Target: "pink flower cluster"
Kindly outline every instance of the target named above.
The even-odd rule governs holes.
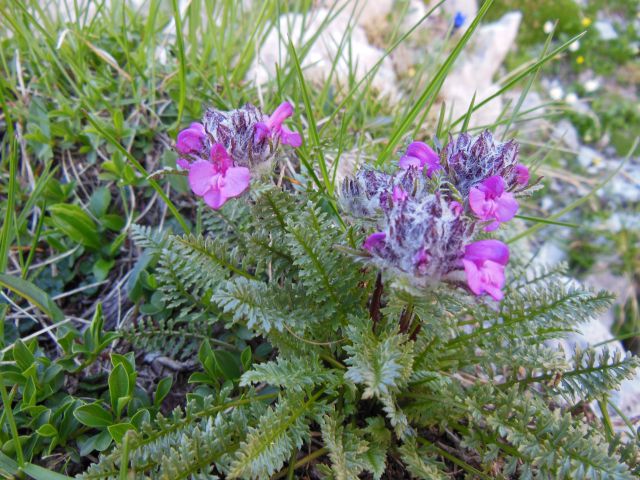
[[[215,209],[220,209],[228,199],[240,196],[249,187],[252,169],[270,160],[279,144],[299,147],[302,143],[301,136],[283,125],[284,121],[293,114],[293,106],[285,101],[270,116],[264,115],[253,105],[248,104],[239,109],[228,112],[209,110],[205,113],[202,123],[195,122],[178,134],[175,148],[179,155],[177,165],[182,169],[188,171],[188,182],[193,193],[203,198],[206,204]]]
[[[505,281],[504,271],[509,259],[509,249],[503,242],[493,239],[473,241],[476,232],[480,230],[491,232],[514,217],[519,207],[515,196],[528,188],[530,174],[527,167],[517,161],[518,147],[514,142],[500,143],[495,141],[489,131],[475,138],[463,134],[455,140],[451,138],[448,145],[438,153],[423,142],[411,142],[398,164],[400,170],[391,175],[366,168],[343,184],[341,200],[343,206],[356,217],[375,219],[379,229],[366,239],[363,246],[375,263],[409,275],[422,283],[455,280],[456,272],[464,271],[467,287],[476,295],[487,294],[497,301],[502,300]]]

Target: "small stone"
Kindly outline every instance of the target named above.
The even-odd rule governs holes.
[[[585,91],[589,93],[590,93],[594,92],[600,88],[600,82],[596,79],[592,79],[585,82],[584,87]]]
[[[559,140],[569,149],[576,151],[580,148],[579,136],[577,130],[570,121],[566,119],[561,119],[556,125],[552,131],[551,135],[554,140]]]
[[[565,100],[568,104],[573,105],[577,103],[578,103],[579,99],[577,95],[573,92],[566,95]]]
[[[601,156],[599,152],[589,147],[584,146],[580,146],[578,152],[577,160],[582,167],[586,169],[588,167],[597,163],[601,160]]]

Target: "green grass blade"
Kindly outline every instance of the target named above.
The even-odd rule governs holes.
[[[34,464],[28,463],[21,469],[35,480],[73,480],[73,477],[66,476],[55,472]]]
[[[9,479],[16,478],[20,471],[17,462],[5,454],[0,450],[0,477]]]
[[[366,81],[370,81],[386,58],[401,44],[437,9],[447,0],[442,0],[435,5],[411,28],[386,50],[379,60],[374,65],[372,69],[368,72],[353,86],[334,110],[329,117],[325,125],[330,125],[334,120],[336,115],[351,101],[354,94]]]
[[[537,68],[532,73],[525,87],[521,93],[515,106],[511,116],[505,128],[503,135],[503,141],[506,136],[513,123],[517,117],[520,110],[543,65],[542,63],[539,63]],[[556,22],[547,37],[541,54],[539,60],[545,57],[550,46],[557,24]]]
[[[492,4],[494,0],[487,0],[480,9],[476,17],[460,39],[431,81],[426,87],[411,110],[403,117],[401,122],[392,134],[385,148],[380,155],[376,163],[378,165],[383,164],[391,155],[423,107],[431,97],[435,97],[438,93],[439,89],[454,63],[460,54]]]
[[[17,179],[17,141],[14,136],[10,138],[8,161],[9,159],[9,177],[8,194],[6,204],[5,216],[0,237],[0,273],[5,272],[8,261],[10,244],[12,240],[11,232],[13,215],[15,208],[15,200],[17,193],[16,189]]]
[[[184,46],[184,41],[182,35],[182,24],[177,0],[172,0],[172,7],[176,31],[176,37],[178,57],[179,77],[179,91],[178,112],[174,129],[178,129],[182,120],[186,99],[186,72]]]
[[[573,223],[563,222],[548,219],[539,217],[523,215],[515,215],[515,217],[526,221],[531,221],[537,223],[567,227],[572,228],[578,228],[579,225]]]
[[[333,195],[333,185],[329,176],[325,157],[321,147],[319,135],[309,94],[309,90],[301,68],[298,56],[291,40],[289,40],[289,50],[301,89],[301,93],[307,116],[309,126],[308,135],[311,141],[311,147],[314,151],[313,154],[318,156],[319,161],[319,165],[324,185],[317,185],[320,188],[331,196]]]
[[[570,45],[586,34],[586,32],[582,32],[555,49],[551,52],[521,72],[515,75],[510,79],[496,92],[480,102],[475,106],[473,110],[476,111],[484,106],[492,100],[506,92],[524,78],[550,60],[556,57],[560,53],[567,49]],[[450,130],[464,120],[466,113],[454,121],[450,127]]]
[[[0,371],[0,395],[2,402],[3,408],[15,447],[17,459],[17,464],[20,469],[25,465],[23,451],[13,413],[11,402],[4,383],[4,377]]]
[[[635,151],[640,141],[640,137],[637,137],[626,157],[619,163],[618,167],[614,170],[601,182],[597,185],[593,187],[589,193],[573,202],[558,212],[547,218],[545,223],[538,223],[506,241],[506,243],[513,243],[534,233],[545,227],[550,221],[554,221],[583,204],[599,190],[609,183],[619,172],[626,163],[631,157]]]
[[[473,111],[473,107],[476,99],[477,91],[474,93],[470,103],[470,105],[462,127],[460,132],[467,132],[467,131]]]
[[[0,286],[8,289],[37,307],[55,322],[64,321],[64,314],[47,293],[42,290],[31,282],[18,277],[2,273],[0,276]]]

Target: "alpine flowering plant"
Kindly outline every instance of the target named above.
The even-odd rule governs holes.
[[[303,143],[299,133],[292,131],[282,123],[293,114],[293,106],[288,102],[284,102],[270,115],[262,114],[258,108],[250,104],[229,112],[212,109],[207,109],[201,123],[195,122],[177,134],[175,149],[179,156],[177,166],[188,172],[189,184],[194,194],[201,196],[210,207],[218,209],[230,198],[237,197],[247,190],[250,183],[251,175],[268,169],[279,145],[287,145],[298,147]]]
[[[202,235],[162,235],[136,226],[134,239],[159,259],[156,271],[159,298],[170,321],[135,325],[127,337],[141,348],[156,335],[155,350],[178,332],[181,344],[197,352],[204,371],[194,373],[189,381],[198,384],[186,406],[155,424],[128,433],[127,442],[105,455],[86,472],[86,479],[109,478],[127,471],[136,478],[363,478],[514,478],[631,479],[638,473],[640,456],[635,432],[617,428],[592,402],[605,406],[607,396],[639,365],[636,357],[592,349],[561,352],[553,342],[609,305],[610,296],[566,281],[564,267],[533,267],[524,247],[512,248],[500,237],[520,207],[520,198],[535,187],[514,141],[498,142],[490,132],[452,137],[442,149],[414,140],[386,170],[364,166],[341,184],[337,199],[280,171],[275,182],[264,165],[295,169],[295,149],[303,139],[283,125],[294,105],[284,104],[267,116],[251,105],[229,112],[208,110],[201,123],[190,125],[178,135],[176,146],[196,200],[210,205],[202,214]],[[281,164],[283,144],[294,148]],[[204,337],[201,346],[188,344]]]
[[[363,248],[369,253],[371,261],[385,270],[393,271],[410,279],[416,284],[458,283],[463,272],[469,290],[477,295],[488,294],[495,300],[503,299],[502,289],[505,283],[504,270],[509,258],[509,248],[499,240],[472,240],[480,233],[494,230],[514,217],[519,207],[516,196],[524,194],[529,186],[529,172],[527,167],[518,161],[518,147],[513,141],[505,143],[497,142],[488,130],[475,138],[463,133],[456,139],[452,138],[439,155],[424,142],[412,142],[398,161],[398,169],[394,174],[364,169],[343,184],[341,199],[345,209],[355,217],[367,218],[379,228],[364,241]]]

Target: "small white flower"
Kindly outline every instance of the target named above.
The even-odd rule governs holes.
[[[590,93],[594,92],[600,88],[600,82],[596,79],[593,79],[586,81],[584,85],[584,88],[586,92]]]
[[[545,34],[550,34],[553,29],[554,24],[553,23],[551,20],[549,20],[544,23],[543,30]]]
[[[580,43],[577,39],[576,41],[571,44],[570,43],[569,49],[571,52],[575,52],[579,50],[580,46]]]
[[[570,104],[574,104],[578,102],[578,96],[574,93],[570,93],[566,95],[565,99],[566,103]]]
[[[562,99],[564,95],[564,92],[561,86],[555,86],[549,90],[549,95],[551,99],[557,101]]]

